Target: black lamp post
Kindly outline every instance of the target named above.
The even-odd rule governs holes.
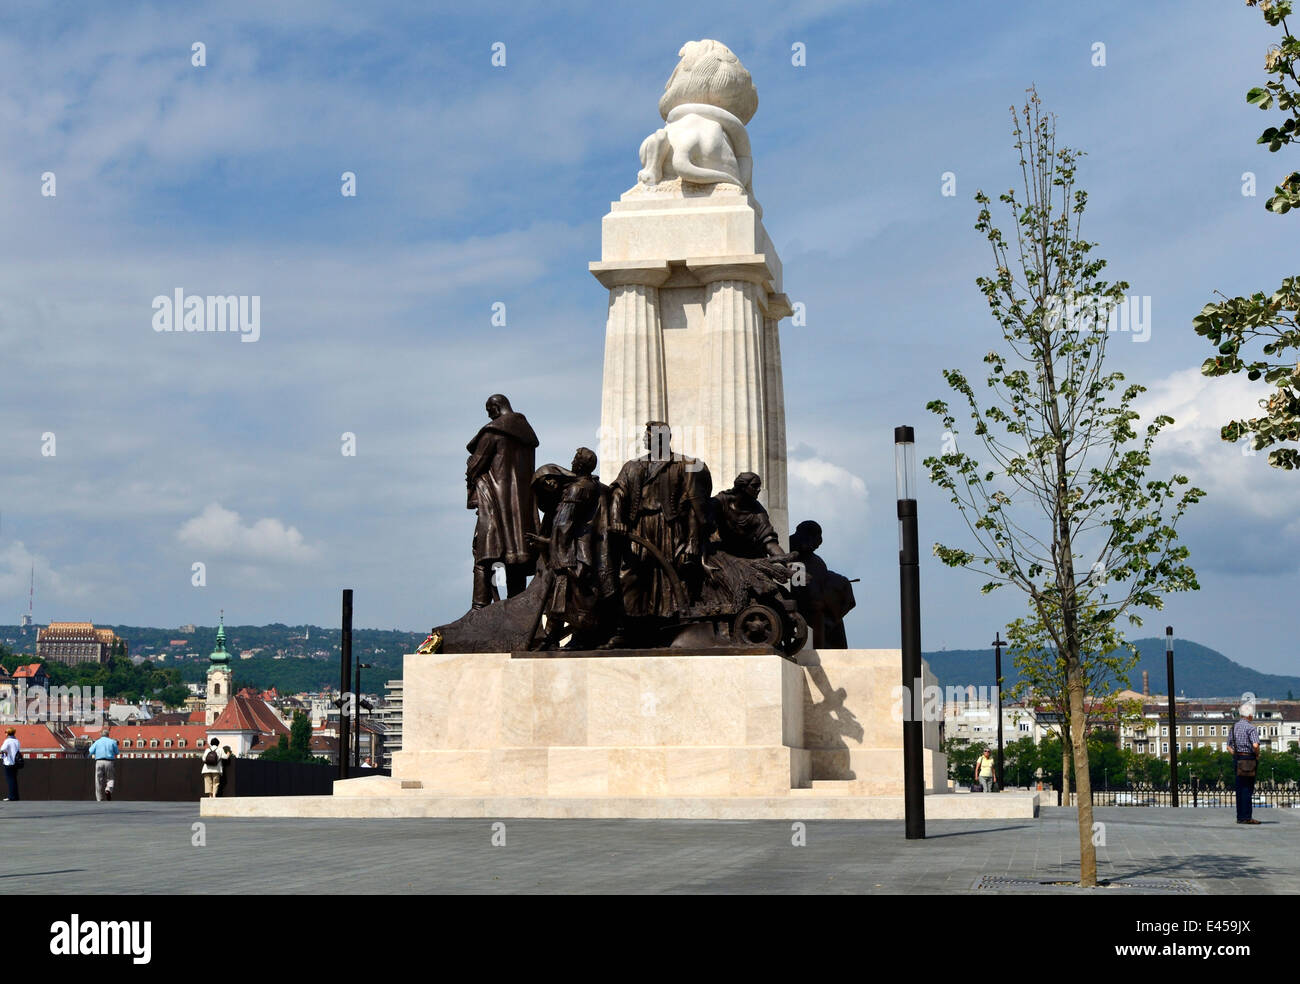
[[[361,734],[361,716],[362,708],[361,685],[361,669],[371,668],[372,664],[357,662],[355,671],[354,710],[355,753],[354,758],[355,769],[360,770]]]
[[[341,649],[340,653],[341,665],[340,700],[345,701],[349,682],[351,666],[352,622],[353,610],[353,589],[344,589],[342,603]],[[348,718],[345,706],[341,703],[339,717],[339,742],[338,749],[339,779],[345,779],[349,777],[348,762],[349,737]]]
[[[1178,754],[1174,669],[1173,630],[1171,626],[1166,626],[1166,654],[1168,685],[1168,708],[1170,740],[1171,807],[1175,808],[1179,807],[1178,775],[1177,752]]]
[[[1000,631],[995,634],[993,646],[995,651],[995,681],[997,692],[997,776],[999,782],[1005,782],[1003,754],[1004,745],[1003,738],[1002,705],[1002,676],[1001,655],[1002,649],[1007,643],[1001,640]]]
[[[900,549],[899,555],[902,673],[903,693],[909,697],[903,723],[903,737],[906,839],[921,839],[925,838],[924,802],[923,725],[916,710],[921,706],[922,673],[921,666],[919,556],[915,486],[915,441],[913,427],[901,426],[894,430]]]

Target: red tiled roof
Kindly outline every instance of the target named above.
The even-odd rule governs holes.
[[[39,663],[32,663],[19,666],[15,670],[13,674],[13,678],[32,678],[44,670],[43,664]]]
[[[110,726],[110,737],[117,741],[130,740],[134,743],[138,740],[148,741],[155,739],[161,742],[167,739],[177,740],[182,739],[186,740],[188,745],[206,743],[207,729],[204,725],[186,724],[170,725],[124,724]],[[75,734],[91,739],[99,737],[101,728],[93,726],[73,726],[70,730]]]
[[[265,735],[289,734],[289,730],[263,700],[246,696],[242,692],[231,699],[223,711],[208,729],[212,731],[255,731]]]
[[[0,740],[7,736],[3,733],[10,727],[14,727],[15,737],[24,753],[48,751],[70,751],[70,745],[61,739],[45,724],[13,724],[0,727]]]

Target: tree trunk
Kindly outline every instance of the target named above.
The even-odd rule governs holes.
[[[1071,754],[1070,737],[1068,729],[1062,729],[1062,766],[1061,805],[1068,808],[1071,788],[1070,777],[1070,768]]]
[[[1067,682],[1071,710],[1070,727],[1077,795],[1077,809],[1080,850],[1080,884],[1084,887],[1095,887],[1097,883],[1095,845],[1093,841],[1093,820],[1088,751],[1086,740],[1087,720],[1083,677],[1078,664],[1078,656],[1068,657]]]

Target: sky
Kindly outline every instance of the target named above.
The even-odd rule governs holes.
[[[942,426],[924,405],[946,395],[943,368],[980,375],[982,355],[1001,340],[974,281],[992,267],[972,196],[1009,189],[1017,174],[1008,110],[1035,84],[1065,143],[1086,151],[1078,178],[1090,197],[1083,233],[1152,310],[1148,338],[1114,336],[1110,362],[1147,389],[1141,409],[1176,418],[1154,454],[1152,474],[1183,473],[1209,494],[1181,527],[1202,590],[1172,595],[1133,637],[1174,631],[1266,672],[1297,672],[1294,616],[1300,537],[1298,480],[1217,437],[1221,423],[1254,407],[1248,384],[1199,375],[1210,348],[1190,320],[1214,295],[1270,290],[1295,270],[1297,224],[1264,211],[1269,189],[1298,164],[1255,144],[1269,117],[1244,102],[1275,36],[1255,10],[1221,0],[1060,5],[874,2],[613,5],[288,2],[53,4],[8,0],[0,23],[0,622],[17,622],[35,565],[35,619],[154,625],[233,623],[338,624],[340,588],[354,588],[357,626],[424,630],[468,608],[474,515],[463,507],[464,445],[483,422],[483,398],[502,390],[539,432],[538,462],[563,462],[597,438],[607,294],[585,267],[600,256],[600,217],[637,180],[639,142],[661,124],[655,105],[684,41],[708,37],[727,43],[752,73],[760,101],[750,129],[756,197],[806,325],[782,324],[791,520],[818,519],[829,566],[861,581],[846,631],[855,648],[899,645],[893,427],[915,426],[920,457],[941,451]],[[923,648],[978,648],[1026,608],[1021,594],[980,595],[978,574],[946,568],[922,551]],[[154,331],[154,298],[175,293],[260,297],[260,336]],[[963,523],[939,489],[919,491],[921,541],[966,545]],[[1245,172],[1257,174],[1258,196],[1242,195]],[[344,171],[355,175],[356,196],[341,195]]]

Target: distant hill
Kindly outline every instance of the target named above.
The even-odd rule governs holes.
[[[277,623],[265,626],[226,626],[227,644],[237,685],[276,689],[290,693],[338,686],[340,629],[305,625],[289,626]],[[1261,697],[1278,699],[1300,694],[1300,677],[1266,674],[1241,665],[1203,645],[1180,639],[1175,641],[1176,688],[1189,698],[1238,697],[1247,690]],[[197,625],[193,632],[183,633],[178,629],[107,625],[129,642],[131,654],[153,657],[165,652],[169,657],[158,666],[178,668],[187,683],[204,680],[217,627]],[[374,664],[363,672],[363,690],[372,693],[382,688],[383,681],[402,677],[402,654],[415,651],[425,634],[392,630],[355,629],[353,633],[353,660]],[[991,648],[976,650],[949,650],[922,654],[943,686],[992,686],[995,678]],[[1129,676],[1129,687],[1140,692],[1143,670],[1149,670],[1151,693],[1163,694],[1167,688],[1163,637],[1136,640],[1141,660]],[[0,642],[16,653],[34,651],[34,634],[22,638],[18,626],[0,626]],[[1018,678],[1012,659],[1003,651],[1004,689],[1009,690]],[[248,659],[239,658],[240,651],[262,650]],[[186,645],[173,647],[170,642],[185,639]],[[198,658],[183,658],[192,651]]]
[[[1217,651],[1188,640],[1176,639],[1175,644],[1175,687],[1179,695],[1191,698],[1236,698],[1248,691],[1264,698],[1285,699],[1289,694],[1300,695],[1300,677],[1268,674],[1238,664]],[[922,654],[942,686],[992,686],[994,682],[994,660],[991,647],[980,650],[949,650]],[[1146,638],[1134,641],[1140,656],[1138,664],[1129,674],[1129,687],[1141,692],[1143,669],[1149,672],[1151,694],[1163,694],[1167,692],[1164,638]],[[1012,660],[1004,649],[1003,658],[1004,691],[1009,689],[1020,679]]]
[[[339,686],[340,629],[305,625],[289,626],[277,623],[264,626],[226,625],[226,649],[230,653],[235,686],[274,687],[285,694]],[[160,668],[176,668],[185,682],[203,682],[209,665],[208,656],[215,643],[216,626],[196,626],[187,633],[179,629],[103,624],[128,641],[130,654],[156,660]],[[415,650],[426,634],[396,630],[353,629],[353,661],[373,664],[362,675],[362,689],[370,694],[381,690],[385,681],[402,677],[402,655]],[[15,653],[35,652],[35,632],[23,637],[18,626],[0,626],[0,643]],[[240,658],[240,652],[259,650],[247,659]]]

